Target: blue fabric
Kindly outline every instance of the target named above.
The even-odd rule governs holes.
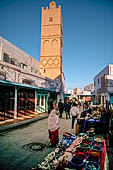
[[[87,121],[89,122],[94,122],[96,121],[92,118]]]
[[[86,129],[88,122],[93,123],[100,122],[100,120],[95,120],[92,118],[88,120],[85,120],[83,127],[83,133],[87,132],[86,131]]]

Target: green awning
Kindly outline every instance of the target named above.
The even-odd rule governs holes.
[[[113,104],[113,96],[110,96],[110,103]]]
[[[64,97],[69,97],[71,95],[69,94],[64,94]]]
[[[0,80],[0,84],[8,86],[15,86],[28,88],[40,90],[51,92],[56,92],[56,90],[47,88],[37,87],[39,86],[34,86],[27,84],[20,83],[12,82],[5,80]]]

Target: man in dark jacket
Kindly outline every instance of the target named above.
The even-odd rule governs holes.
[[[101,119],[100,117],[101,125],[101,129],[103,134],[105,134],[109,133],[109,123],[111,115],[110,116],[110,111],[104,108],[101,114]]]
[[[69,100],[67,100],[64,107],[66,115],[66,119],[68,119],[68,116],[70,119],[70,112],[71,106],[69,102]]]
[[[58,104],[59,114],[60,112],[59,118],[62,118],[62,114],[64,109],[64,105],[62,101],[62,99],[60,99]]]

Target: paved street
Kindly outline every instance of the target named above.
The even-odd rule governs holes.
[[[37,149],[37,143],[41,143],[46,144],[46,147],[49,144],[48,134],[47,125],[47,119],[44,119],[28,125],[27,125],[17,129],[13,130],[9,132],[0,134],[0,169],[3,170],[19,170],[27,170],[37,166],[37,164],[41,162],[48,153],[55,148],[51,148],[45,147],[43,150],[44,151],[38,151],[34,149]],[[74,133],[74,128],[72,131],[71,128],[71,119],[65,119],[65,114],[63,114],[63,119],[60,119],[60,126],[61,124],[60,133],[60,139],[62,135],[65,131],[67,131],[73,133]]]

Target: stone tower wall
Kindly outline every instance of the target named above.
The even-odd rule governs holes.
[[[41,33],[41,54],[40,59],[41,64],[40,69],[41,75],[42,75],[49,78],[54,79],[60,75],[61,75],[62,71],[62,21],[61,8],[60,4],[58,8],[57,9],[56,4],[54,1],[49,4],[49,9],[47,6],[45,10],[43,6],[42,8]]]

